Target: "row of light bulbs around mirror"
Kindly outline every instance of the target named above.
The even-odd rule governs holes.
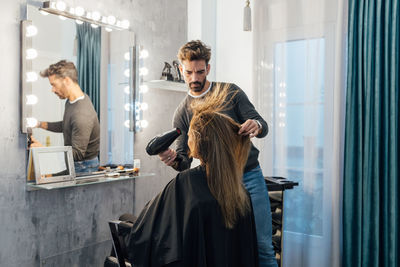
[[[137,127],[140,128],[145,128],[148,126],[148,122],[145,120],[140,120],[140,116],[138,114],[140,110],[144,111],[148,109],[148,103],[139,103],[139,102],[135,104],[135,112]],[[33,25],[28,25],[26,29],[26,37],[30,38],[38,34],[38,29]],[[32,48],[28,48],[26,51],[26,60],[31,60],[35,59],[38,55],[37,49]],[[34,71],[28,71],[26,74],[26,81],[31,83],[38,80],[38,74]],[[26,105],[34,105],[38,103],[38,98],[35,94],[31,94],[26,96]],[[30,117],[26,119],[27,127],[35,127],[39,121],[36,118]],[[148,50],[142,49],[139,53],[139,59],[146,59],[149,55]],[[144,67],[139,69],[139,76],[146,76],[148,73],[148,69]],[[148,86],[142,84],[139,89],[139,93],[146,93],[148,90]],[[132,107],[130,103],[126,103],[124,107],[125,111],[130,111]],[[124,55],[124,59],[129,62],[130,59],[130,55],[128,51]],[[127,77],[131,76],[130,75],[130,69],[126,69],[123,74]],[[124,89],[125,94],[130,94],[130,89],[128,85]],[[124,122],[125,126],[129,128],[129,120]]]
[[[74,17],[77,24],[82,24],[84,20],[88,19],[88,20],[96,22],[100,22],[103,24],[108,25],[122,29],[129,29],[130,24],[129,20],[118,20],[115,16],[111,15],[107,16],[103,16],[97,11],[90,12],[85,10],[82,6],[72,7],[68,7],[64,1],[57,1],[55,2],[50,2],[49,7],[51,9],[59,11],[59,12],[68,14],[70,16]],[[39,12],[44,15],[50,14],[43,9]],[[97,28],[99,25],[95,23],[91,23],[92,28]],[[111,32],[112,28],[106,26],[105,29],[106,31]],[[60,19],[64,20],[67,18],[61,14],[59,16]]]
[[[148,109],[148,104],[144,102],[135,102],[134,112],[135,110],[136,123],[135,128],[139,130],[148,127],[148,122],[140,117],[140,113]],[[139,73],[140,81],[143,81],[143,77],[148,75],[149,70],[145,67],[139,67]],[[139,60],[142,61],[150,55],[146,49],[140,49],[139,54]],[[139,86],[139,94],[143,94],[148,92],[148,86],[141,83]],[[123,108],[129,113],[133,108],[132,104],[126,103]],[[125,85],[124,93],[128,95],[130,94],[130,87]],[[124,55],[124,60],[129,61],[130,59],[130,53],[126,52]],[[126,69],[123,74],[129,79],[130,73],[130,69]],[[125,127],[130,128],[130,121],[126,120],[124,123]]]

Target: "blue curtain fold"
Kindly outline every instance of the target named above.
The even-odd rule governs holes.
[[[100,112],[100,74],[101,52],[101,27],[93,28],[89,23],[85,22],[79,26],[77,23],[77,59],[78,81],[81,88],[91,99],[99,118]]]
[[[348,69],[346,104],[345,146],[343,192],[343,266],[355,267],[360,266],[399,266],[399,257],[400,253],[399,244],[399,192],[399,151],[399,82],[400,70],[399,66],[400,12],[399,0],[349,0]]]

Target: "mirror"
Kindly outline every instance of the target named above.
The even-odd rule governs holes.
[[[72,147],[59,146],[61,147],[55,146],[51,147],[35,147],[30,150],[29,163],[30,163],[28,168],[34,169],[34,172],[36,184],[40,184],[56,182],[73,180],[75,177],[75,172],[73,162],[72,151]]]
[[[27,126],[35,126],[39,122],[55,122],[63,120],[67,100],[62,100],[53,92],[48,78],[41,78],[39,73],[60,60],[66,60],[74,63],[78,70],[79,84],[83,92],[88,95],[97,114],[100,125],[100,138],[99,153],[100,165],[106,165],[110,164],[121,165],[133,164],[134,152],[134,116],[133,116],[136,91],[135,72],[136,51],[134,33],[128,30],[111,29],[102,25],[92,29],[89,23],[77,20],[40,11],[38,6],[27,5],[27,20],[22,25],[23,43],[22,47],[23,63],[22,71],[26,76],[22,75],[23,92],[21,101],[23,106],[22,131],[26,132]],[[63,133],[57,133],[39,128],[32,128],[32,136],[44,146],[49,147],[69,145],[64,143]],[[90,31],[96,31],[96,38],[92,39],[81,32],[84,26]],[[30,35],[27,30],[28,25],[34,25],[37,34]],[[82,60],[86,55],[96,60]]]

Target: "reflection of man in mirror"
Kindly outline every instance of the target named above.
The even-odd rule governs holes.
[[[50,131],[63,133],[64,141],[64,146],[72,146],[76,172],[96,171],[99,164],[98,160],[100,140],[100,128],[97,114],[88,95],[83,92],[78,83],[78,79],[77,70],[74,63],[63,60],[51,65],[39,74],[43,77],[47,77],[52,87],[52,91],[61,99],[66,99],[64,116],[62,121],[54,122],[38,122],[37,127]],[[38,146],[42,146],[36,139],[32,138],[32,147]]]

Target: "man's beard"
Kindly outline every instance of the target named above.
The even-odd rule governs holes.
[[[206,79],[204,79],[202,83],[198,82],[198,81],[190,83],[189,82],[189,86],[190,90],[191,90],[197,93],[202,91],[205,85],[206,81]],[[194,87],[193,89],[192,85],[196,85],[198,87]]]

